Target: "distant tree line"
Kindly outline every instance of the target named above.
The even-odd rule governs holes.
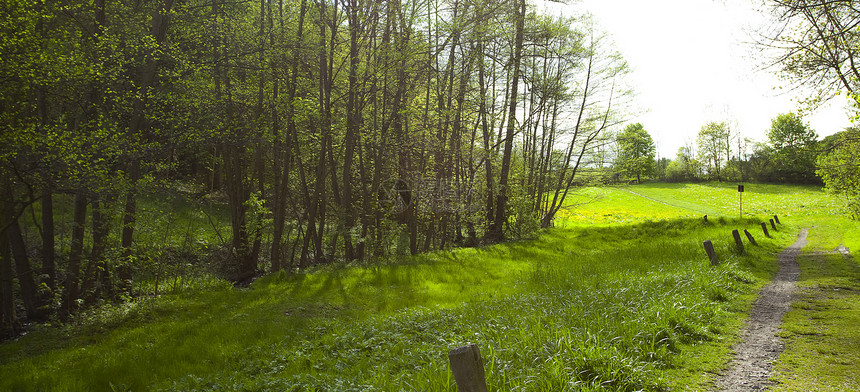
[[[754,142],[744,137],[727,122],[707,122],[698,132],[695,145],[680,147],[674,159],[667,158],[655,159],[655,146],[653,140],[641,124],[630,124],[616,136],[614,161],[611,168],[615,181],[624,182],[630,180],[641,182],[643,178],[659,181],[678,182],[713,181],[781,183],[796,184],[823,184],[823,180],[831,180],[834,176],[825,162],[834,162],[828,156],[844,149],[839,142],[855,132],[852,128],[820,140],[814,130],[804,123],[802,117],[795,113],[783,113],[773,119],[765,142]]]
[[[857,156],[859,136],[857,128],[847,129],[820,140],[802,121],[798,114],[787,113],[773,119],[767,142],[757,143],[737,136],[731,126],[724,122],[707,123],[700,131],[695,145],[680,148],[674,161],[662,158],[657,162],[653,177],[671,181],[715,180],[720,181],[753,181],[819,184],[823,182],[827,190],[844,198],[852,217],[860,219],[860,161]],[[771,55],[771,64],[784,80],[812,92],[803,103],[813,108],[837,96],[846,97],[856,110],[860,109],[860,68],[856,65],[860,56],[860,4],[850,0],[769,0],[764,3],[772,19],[770,25],[762,26],[760,48],[764,54]]]
[[[800,116],[794,113],[779,114],[772,122],[771,127],[767,132],[767,140],[763,142],[754,142],[744,137],[727,122],[710,122],[704,125],[698,133],[696,146],[680,147],[675,160],[669,162],[663,178],[669,181],[695,181],[699,180],[718,181],[782,183],[801,184],[820,184],[822,180],[815,174],[815,160],[820,151],[816,133],[805,124]]]
[[[223,206],[229,230],[217,230],[218,215],[206,214],[221,242],[224,276],[241,283],[263,272],[298,269],[321,263],[364,261],[398,252],[412,253],[512,239],[549,226],[579,174],[593,163],[609,140],[605,132],[618,123],[627,94],[620,79],[628,68],[586,17],[557,18],[540,15],[525,2],[312,0],[150,0],[123,3],[107,0],[36,1],[9,0],[0,4],[0,136],[0,335],[9,336],[19,330],[22,322],[68,317],[84,306],[134,295],[146,259],[165,269],[170,246],[163,237],[142,236],[141,213],[146,197],[157,198],[165,192],[181,193],[190,204]],[[198,250],[192,237],[185,242],[192,252]]]

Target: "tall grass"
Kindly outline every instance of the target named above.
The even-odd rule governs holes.
[[[487,247],[433,253],[384,264],[321,267],[298,274],[276,274],[257,281],[247,290],[220,285],[181,295],[168,295],[91,313],[77,325],[44,329],[0,346],[0,390],[120,390],[455,391],[447,360],[448,349],[469,343],[478,343],[484,357],[488,384],[492,390],[531,391],[611,391],[663,390],[680,385],[695,388],[707,382],[700,374],[716,370],[753,293],[775,270],[774,254],[793,240],[800,223],[788,218],[771,239],[759,238],[760,245],[741,255],[733,252],[731,229],[752,227],[762,216],[735,217],[714,213],[710,224],[703,223],[695,206],[707,207],[707,198],[681,199],[685,192],[653,186],[631,188],[651,200],[620,189],[586,189],[576,197],[588,201],[560,216],[558,228],[543,232],[532,240]],[[801,199],[808,204],[824,196],[814,190],[804,190],[794,197],[762,203],[780,208],[779,215],[788,217],[801,212],[786,209]],[[714,240],[722,263],[712,268],[700,246],[704,239]],[[718,199],[722,188],[704,186],[699,192],[713,191]]]

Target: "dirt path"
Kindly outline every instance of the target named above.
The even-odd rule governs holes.
[[[799,273],[799,267],[796,258],[806,243],[808,229],[801,229],[797,241],[778,255],[779,271],[771,283],[761,289],[758,297],[754,303],[745,329],[742,335],[742,341],[734,347],[736,355],[729,367],[717,380],[717,386],[719,391],[761,391],[776,383],[769,381],[772,366],[784,348],[780,338],[776,336],[784,315],[791,307],[791,296],[794,291]]]
[[[658,203],[672,207],[679,208],[683,208],[681,207],[675,206],[660,200],[655,199],[645,195],[638,193],[626,188],[618,188],[620,189],[635,195],[655,202]]]

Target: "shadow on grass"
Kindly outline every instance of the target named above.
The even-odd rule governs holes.
[[[191,375],[207,375],[238,372],[250,363],[266,361],[264,353],[274,347],[292,347],[300,341],[322,339],[337,325],[350,330],[356,321],[416,308],[458,308],[467,303],[477,304],[492,298],[523,297],[547,288],[609,293],[605,288],[622,283],[629,276],[646,276],[650,273],[662,274],[695,266],[705,271],[709,267],[700,242],[718,233],[729,238],[732,226],[750,222],[732,219],[705,224],[697,218],[631,224],[542,231],[536,238],[484,247],[442,251],[403,259],[401,263],[321,267],[298,274],[281,273],[261,279],[246,289],[227,288],[185,296],[166,296],[141,302],[138,309],[93,315],[92,321],[77,329],[38,332],[0,348],[5,361],[3,370],[26,375],[24,379],[37,381],[34,388],[72,380],[70,389],[106,389],[106,379],[133,389],[149,389],[155,380],[174,380]]]

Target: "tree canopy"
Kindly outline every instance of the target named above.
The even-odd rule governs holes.
[[[857,65],[860,55],[860,6],[853,1],[809,0],[771,0],[770,4],[776,22],[765,35],[764,47],[777,50],[773,63],[791,83],[812,89],[813,93],[807,102],[813,106],[844,93],[856,108],[860,110],[860,69]],[[830,150],[817,158],[817,173],[830,191],[846,195],[853,215],[857,216],[855,195],[860,191],[860,185],[852,175],[856,175],[849,161],[843,160],[853,156],[846,148],[856,147],[851,136],[837,143],[838,147]],[[789,158],[789,164],[806,165],[815,159],[813,153]],[[845,134],[854,134],[853,130]]]
[[[699,179],[701,170],[701,164],[696,158],[691,147],[680,147],[677,152],[675,159],[668,163],[666,170],[666,177],[668,181],[678,182],[689,181],[695,181]]]
[[[860,73],[856,64],[860,54],[860,33],[857,28],[860,23],[860,8],[854,1],[808,0],[772,0],[768,2],[776,21],[764,33],[765,40],[762,44],[768,49],[777,49],[773,63],[787,79],[797,84],[811,88],[814,92],[808,102],[815,105],[836,95],[843,91],[847,91],[849,97],[857,106],[860,101]]]
[[[860,220],[860,130],[852,128],[835,135],[834,145],[828,150],[819,155],[816,162],[817,172],[824,182],[828,191],[844,198],[852,218]]]
[[[615,161],[616,169],[621,175],[629,178],[634,176],[638,182],[641,183],[641,177],[648,174],[653,170],[656,148],[653,140],[642,124],[637,123],[626,126],[616,137],[616,141],[618,145],[618,153]]]
[[[769,180],[776,182],[803,183],[814,183],[818,181],[814,169],[816,156],[818,155],[817,144],[817,134],[805,124],[800,116],[794,113],[784,113],[774,118],[767,135],[770,148],[766,152],[773,168]]]
[[[564,18],[542,15],[526,1],[478,2],[473,1],[403,2],[285,0],[280,2],[173,1],[161,0],[127,3],[82,0],[69,3],[11,0],[0,5],[6,17],[0,21],[0,174],[4,196],[0,216],[0,335],[16,331],[19,322],[53,314],[67,317],[86,305],[136,294],[141,282],[161,274],[177,255],[206,254],[217,261],[218,275],[242,283],[264,272],[301,269],[316,264],[361,260],[517,238],[550,225],[594,149],[606,142],[606,131],[619,124],[626,65],[587,16]],[[169,242],[169,228],[161,232],[147,224],[148,205],[169,193],[205,215],[216,240]],[[212,213],[223,212],[229,227],[218,227]],[[23,316],[15,306],[26,298]]]
[[[699,131],[697,138],[699,149],[698,153],[701,161],[705,164],[710,179],[720,181],[722,180],[721,174],[721,170],[729,156],[728,152],[731,148],[730,130],[727,122],[716,122],[712,121],[705,124]]]

